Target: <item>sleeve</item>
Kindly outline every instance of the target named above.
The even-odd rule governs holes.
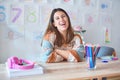
[[[52,44],[48,41],[47,40],[43,40],[42,44],[42,48],[43,52],[42,50],[41,61],[43,62],[47,62],[48,58],[50,54],[51,52],[52,54],[53,48]]]
[[[47,36],[47,38],[44,38],[42,44],[42,48],[43,52],[42,50],[41,61],[43,62],[47,62],[48,63],[53,62],[57,62],[63,60],[63,58],[57,54],[54,50],[54,42],[55,36],[53,34],[49,34],[51,35]],[[58,59],[59,59],[59,60],[58,61]]]
[[[84,53],[85,49],[84,51],[84,45],[83,45],[81,40],[83,40],[78,36],[77,35],[74,39],[74,44],[72,50],[70,50],[70,52],[79,63],[80,60],[81,62],[84,57]],[[70,57],[69,56],[69,58],[70,58]],[[71,58],[72,58],[72,57],[71,56]]]

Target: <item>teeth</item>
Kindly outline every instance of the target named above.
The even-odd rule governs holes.
[[[66,25],[65,24],[64,22],[60,22],[61,27],[62,25]]]
[[[66,25],[64,24],[59,24],[62,25]]]
[[[60,22],[61,26],[62,25],[66,24],[64,22]]]

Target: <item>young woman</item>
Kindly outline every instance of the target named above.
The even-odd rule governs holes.
[[[70,19],[68,15],[65,10],[64,10],[60,8],[56,8],[55,10],[54,8],[51,14],[48,26],[44,35],[43,40],[41,45],[44,51],[43,52],[41,58],[42,62],[50,63],[55,62],[67,61],[70,62],[78,62],[82,61],[82,60],[84,57],[84,47],[82,41],[81,36],[77,34],[74,34],[74,31],[71,25]]]

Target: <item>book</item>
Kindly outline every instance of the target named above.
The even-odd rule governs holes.
[[[23,76],[34,75],[39,74],[43,74],[44,72],[44,71],[43,67],[37,64],[36,63],[33,69],[25,70],[15,69],[11,69],[7,66],[7,62],[6,64],[6,69],[9,77],[14,77]]]

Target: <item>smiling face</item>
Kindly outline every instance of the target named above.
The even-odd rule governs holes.
[[[69,26],[68,18],[66,14],[65,13],[61,11],[57,11],[54,15],[54,22],[53,23],[56,28],[57,26],[58,31],[61,33],[62,33],[66,32]]]

